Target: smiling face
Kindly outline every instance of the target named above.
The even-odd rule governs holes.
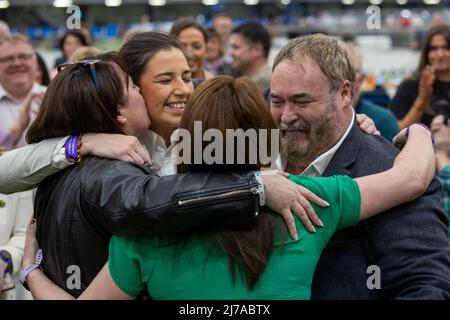
[[[206,44],[205,39],[202,32],[195,28],[191,27],[183,30],[179,33],[178,38],[184,47],[188,57],[189,66],[191,70],[194,77],[198,77],[202,74],[203,66],[203,61],[206,55]]]
[[[319,67],[312,59],[305,57],[301,63],[286,59],[278,64],[274,70],[271,81],[271,109],[274,119],[281,131],[281,152],[288,160],[294,163],[304,163],[308,164],[324,151],[334,144],[342,131],[340,116],[342,112],[342,103],[337,93],[330,93],[330,83]]]
[[[0,45],[0,83],[5,89],[7,91],[15,96],[26,95],[32,87],[35,78],[37,62],[36,57],[32,48],[30,45],[22,41],[9,41],[11,42],[6,42]]]
[[[428,58],[428,63],[435,67],[436,72],[450,72],[450,52],[449,45],[443,35],[438,34],[432,37],[429,45]]]
[[[213,61],[218,58],[222,56],[222,52],[223,50],[221,40],[217,37],[208,37],[207,47],[206,58],[209,61]]]
[[[230,49],[230,55],[232,59],[232,67],[244,73],[253,63],[256,57],[254,52],[254,48],[241,34],[237,33],[232,33],[229,41]]]
[[[63,47],[62,49],[64,53],[64,56],[68,58],[72,55],[75,50],[83,46],[83,44],[80,40],[80,39],[73,35],[67,35],[65,39],[64,40]]]
[[[150,118],[149,118],[144,100],[140,92],[140,88],[134,84],[131,78],[129,78],[128,83],[128,88],[126,93],[125,91],[126,100],[123,105],[119,106],[119,110],[120,114],[123,118],[127,119],[125,124],[123,127],[124,132],[128,135],[132,135],[138,137],[142,136],[150,126]]]
[[[178,127],[187,101],[194,89],[191,79],[191,71],[184,55],[178,48],[165,49],[158,52],[148,61],[144,71],[140,79],[140,84],[141,92],[144,98],[151,121],[150,129],[162,136],[164,138],[171,134],[174,129]]]

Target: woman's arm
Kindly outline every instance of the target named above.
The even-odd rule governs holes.
[[[79,300],[132,300],[136,298],[127,294],[119,288],[112,278],[109,271],[108,262],[105,265],[85,291],[80,295]]]
[[[425,97],[419,95],[415,100],[405,117],[398,121],[399,129],[403,129],[409,126],[414,123],[419,122],[422,118],[426,107],[428,103],[429,99]]]
[[[429,65],[424,68],[421,74],[419,81],[419,85],[418,92],[417,96],[408,112],[402,119],[398,121],[399,127],[401,130],[421,120],[423,116],[425,110],[428,104],[433,93],[433,85],[436,77],[434,67]]]
[[[129,296],[116,285],[109,272],[108,263],[106,264],[83,293],[79,296],[77,300],[132,300],[136,297]],[[30,273],[27,278],[27,283],[35,300],[74,300],[75,298],[52,282],[40,269],[36,269]]]
[[[38,268],[30,272],[26,278],[27,284],[33,296],[37,300],[63,300],[74,299],[72,296],[56,285],[46,277],[44,273]],[[36,230],[37,228],[35,219],[33,218],[27,227],[23,258],[22,263],[22,270],[35,262],[35,257],[38,250],[39,246],[36,236]]]
[[[360,220],[366,219],[376,214],[406,202],[414,200],[425,192],[435,173],[435,163],[434,154],[430,131],[420,125],[414,124],[409,129],[409,136],[405,146],[395,160],[392,168],[386,171],[376,174],[355,179],[360,187],[361,197],[361,207]],[[406,134],[403,130],[401,134]]]
[[[108,263],[106,264],[88,287],[78,299],[119,300],[132,299],[136,298],[128,295],[121,290],[114,282],[109,272]],[[75,299],[74,297],[55,284],[39,269],[36,269],[28,274],[27,279],[28,286],[33,296],[37,300],[71,300]],[[38,249],[38,243],[36,237],[36,224],[34,219],[28,225],[26,233],[26,239],[24,251],[23,268],[24,268],[30,265],[34,262],[34,258]]]

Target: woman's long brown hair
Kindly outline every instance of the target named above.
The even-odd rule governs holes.
[[[418,67],[416,76],[420,78],[420,75],[425,66],[429,64],[428,57],[428,53],[429,55],[431,41],[434,36],[438,35],[442,35],[445,39],[447,43],[447,45],[450,49],[450,26],[446,25],[438,25],[440,26],[435,26],[431,28],[428,32],[425,40],[423,46],[420,56],[420,59]]]
[[[218,129],[226,138],[226,129],[268,129],[268,141],[259,141],[258,135],[258,151],[261,143],[268,144],[264,147],[271,152],[270,130],[277,127],[265,102],[262,95],[250,79],[246,78],[235,79],[229,76],[219,76],[203,82],[196,90],[188,102],[179,128],[188,130],[194,138],[194,121],[201,121],[203,132],[209,129]],[[229,258],[229,265],[233,281],[236,281],[236,265],[244,272],[249,289],[253,289],[265,268],[268,262],[273,249],[275,237],[275,229],[280,226],[282,244],[286,237],[286,227],[274,213],[266,212],[258,215],[256,224],[252,229],[236,230],[227,230],[214,227],[205,231],[207,235]],[[178,173],[186,172],[191,170],[200,171],[222,171],[258,169],[262,167],[261,163],[249,164],[249,153],[250,143],[247,139],[244,150],[246,158],[246,164],[210,164],[203,163],[194,164],[194,155],[192,154],[191,164],[183,164],[178,166]],[[222,163],[226,163],[226,150],[224,137],[224,149]],[[236,159],[238,148],[236,143],[234,153]],[[204,149],[209,143],[204,143],[202,147],[202,154]],[[191,144],[193,149],[193,140]]]

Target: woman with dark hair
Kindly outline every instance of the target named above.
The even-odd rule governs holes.
[[[390,107],[399,121],[399,128],[403,129],[416,122],[420,122],[429,126],[434,116],[442,113],[446,119],[450,116],[450,26],[445,25],[441,25],[430,28],[421,53],[420,60],[416,74],[413,78],[405,79],[400,85],[391,103]]]
[[[49,73],[45,62],[40,54],[36,52],[37,62],[37,70],[35,83],[36,82],[39,84],[47,87],[50,81]]]
[[[177,38],[182,44],[187,54],[188,63],[192,73],[192,77],[197,79],[204,80],[211,78],[213,75],[204,69],[204,62],[207,52],[207,47],[208,36],[206,30],[199,24],[196,21],[189,18],[181,18],[176,21],[172,28],[170,33]]]
[[[204,68],[213,75],[232,75],[234,71],[229,63],[225,62],[224,53],[225,55],[224,49],[225,50],[222,38],[218,32],[213,28],[209,28],[207,31],[207,44],[206,46],[207,50],[204,62]]]
[[[153,299],[309,299],[313,273],[321,253],[334,232],[357,223],[389,208],[414,199],[425,191],[434,174],[434,158],[430,132],[421,126],[415,124],[409,128],[409,137],[403,150],[395,160],[393,168],[381,173],[355,179],[344,176],[321,178],[291,175],[289,179],[309,188],[327,199],[332,205],[327,208],[316,208],[325,225],[315,233],[308,233],[296,219],[299,235],[299,239],[287,239],[285,225],[272,213],[258,215],[256,225],[252,228],[233,230],[212,226],[174,237],[169,236],[151,237],[112,237],[109,247],[109,261],[80,297],[82,299],[134,299],[145,286]],[[220,76],[202,83],[189,101],[179,128],[195,136],[195,122],[200,121],[203,131],[214,129],[225,138],[229,129],[271,130],[277,128],[255,85],[248,79],[237,79],[227,76]],[[263,166],[261,162],[251,163],[249,156],[252,147],[271,149],[271,140],[256,134],[257,141],[246,141],[242,146],[233,139],[232,149],[247,156],[243,164],[227,164],[231,145],[215,151],[217,162],[209,164],[204,160],[183,166],[179,171],[218,172],[259,168]],[[37,269],[29,274],[29,284],[36,299],[68,299],[73,298],[50,281]],[[24,264],[31,263],[39,247],[34,235],[35,225],[30,223],[27,235]],[[209,144],[203,140],[200,151],[204,153]]]
[[[54,67],[55,68],[61,64],[68,62],[70,57],[75,50],[80,47],[84,46],[88,46],[88,43],[84,35],[81,31],[73,29],[75,30],[70,30],[66,31],[62,37],[59,42],[59,47],[63,54],[63,56],[56,60]]]

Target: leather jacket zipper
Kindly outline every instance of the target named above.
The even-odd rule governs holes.
[[[219,199],[241,195],[245,194],[249,194],[258,195],[259,193],[257,187],[253,187],[249,189],[240,190],[236,190],[218,194],[202,196],[190,199],[182,200],[178,200],[178,205],[181,206],[198,203],[200,202],[207,201],[211,201]]]

